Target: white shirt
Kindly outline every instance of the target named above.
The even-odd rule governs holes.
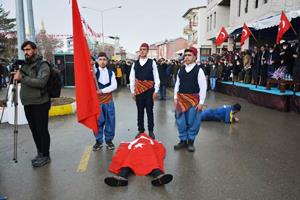
[[[98,77],[98,82],[104,85],[109,83],[109,75],[108,70],[105,66],[105,68],[98,67],[100,74],[99,79]],[[101,88],[102,93],[109,93],[117,89],[117,84],[115,75],[113,71],[112,70],[111,84],[109,86],[102,89]]]
[[[202,104],[203,106],[206,97],[207,83],[205,76],[205,75],[202,69],[200,67],[198,74],[198,84],[200,89],[199,96],[199,104]],[[174,99],[177,99],[177,93],[179,90],[180,83],[180,79],[178,75],[180,71],[180,69],[178,72],[176,81],[174,89]],[[196,65],[195,63],[191,63],[193,64],[185,65],[185,70],[188,74]]]
[[[153,73],[155,85],[154,84],[155,93],[157,93],[159,91],[160,81],[158,72],[156,63],[153,59],[152,69],[153,67]],[[133,63],[130,73],[129,79],[130,81],[130,89],[132,94],[136,93],[135,92],[135,71],[134,69],[135,63]],[[149,59],[147,58],[140,58],[139,61],[140,65],[143,67],[147,61]]]

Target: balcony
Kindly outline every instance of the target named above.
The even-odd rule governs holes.
[[[193,21],[191,24],[192,27],[197,27],[198,25],[198,21]]]
[[[193,32],[192,26],[190,25],[188,25],[184,27],[184,29],[183,33],[187,35],[194,33]]]

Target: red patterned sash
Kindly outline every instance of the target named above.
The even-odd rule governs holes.
[[[176,106],[176,110],[180,113],[186,112],[189,108],[196,106],[199,104],[199,95],[198,93],[190,94],[181,93],[177,93],[178,102]]]
[[[148,80],[141,81],[141,80],[136,79],[135,84],[135,94],[138,95],[152,88],[153,88],[154,84],[154,81]]]
[[[98,99],[100,104],[107,104],[111,102],[113,98],[112,95],[112,93],[104,93],[100,95],[98,93]]]

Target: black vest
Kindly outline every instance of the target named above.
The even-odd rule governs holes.
[[[100,76],[100,71],[98,67],[96,69],[96,75],[97,81],[99,88],[99,89],[103,89],[111,85],[112,71],[112,70],[108,69],[107,68],[109,77],[109,81],[108,83],[104,85],[98,81],[98,80]]]
[[[200,92],[200,88],[198,82],[198,75],[200,68],[198,65],[195,65],[193,69],[189,72],[186,72],[185,68],[183,67],[181,67],[179,72],[178,75],[180,80],[179,91],[177,92],[182,93],[187,93],[189,94],[198,93]]]
[[[134,67],[135,73],[135,75],[136,79],[144,81],[145,80],[149,80],[154,81],[153,70],[153,61],[152,59],[148,59],[146,63],[142,66],[140,64],[139,60],[135,61]]]

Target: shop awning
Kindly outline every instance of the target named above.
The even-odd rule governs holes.
[[[266,17],[262,17],[262,18],[252,23],[247,23],[247,25],[250,29],[259,30],[273,27],[279,25],[280,21],[281,12],[279,12],[271,16]],[[292,11],[286,11],[285,13],[289,20],[291,20],[295,18],[300,17],[300,10],[296,10]],[[240,34],[242,30],[242,25],[241,25],[228,30],[229,34],[233,35]]]

